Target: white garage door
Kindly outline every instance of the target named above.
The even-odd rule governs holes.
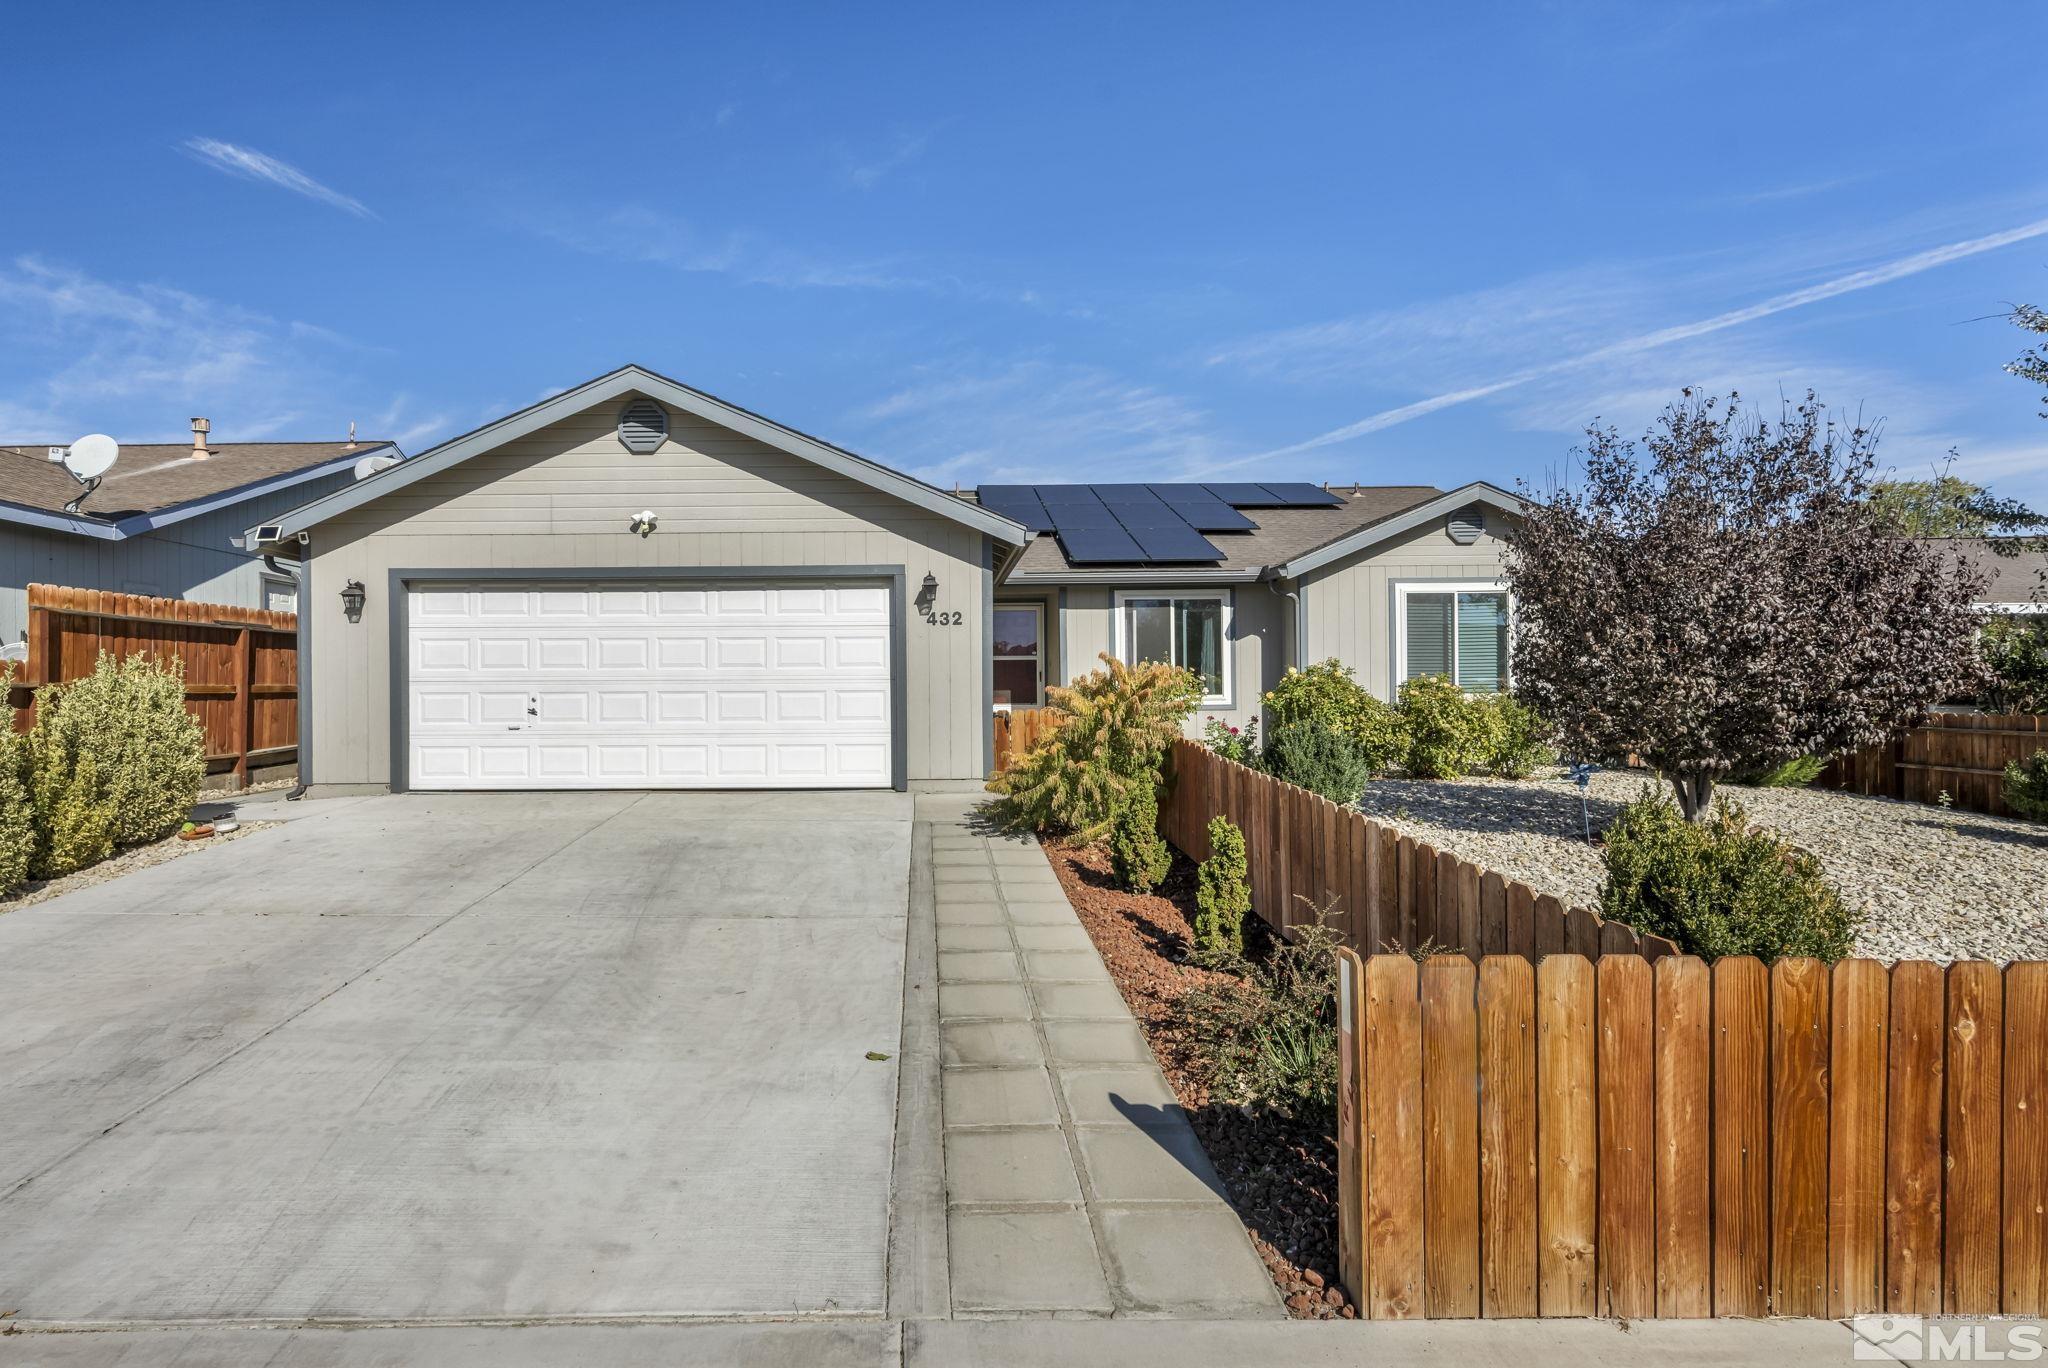
[[[756,788],[887,787],[892,783],[889,594],[881,583],[765,582],[677,587],[451,585],[412,589],[409,594],[408,781],[416,789]]]

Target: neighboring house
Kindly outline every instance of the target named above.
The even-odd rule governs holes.
[[[1977,605],[1987,611],[2048,619],[2048,552],[2037,549],[2038,538],[2012,538],[2001,555],[1987,539],[1975,538],[1941,539],[1951,551],[1975,566],[1987,581]]]
[[[395,445],[379,441],[207,443],[207,420],[197,419],[193,445],[138,444],[122,447],[118,463],[89,494],[52,458],[63,446],[41,442],[0,444],[0,644],[19,643],[27,628],[26,587],[33,582],[242,606],[293,609],[297,584],[290,573],[275,573],[238,543],[248,526],[352,482],[355,466],[366,458],[400,456]]]
[[[1375,694],[1391,700],[1405,678],[1445,673],[1473,692],[1505,688],[1510,604],[1501,566],[1503,537],[1524,506],[1518,496],[1482,483],[1447,492],[1424,486],[1352,487],[1206,485],[991,487],[980,492],[982,501],[1020,515],[1036,505],[1060,529],[1036,535],[996,593],[997,703],[1028,707],[1042,702],[1044,687],[1095,669],[1102,651],[1124,660],[1161,659],[1193,668],[1209,689],[1191,730],[1213,715],[1238,726],[1259,715],[1262,695],[1290,668],[1338,658]],[[1232,530],[1212,526],[1174,560],[1101,561],[1089,527],[1100,519],[1091,505],[1138,497],[1131,491],[1149,491],[1163,502],[1213,498],[1251,525]],[[1143,505],[1125,504],[1127,517],[1144,517]]]
[[[303,562],[307,591],[300,615],[301,776],[319,793],[382,789],[979,787],[989,769],[997,698],[1036,703],[1046,682],[1091,668],[1100,649],[1182,660],[1211,682],[1211,711],[1245,718],[1288,663],[1340,656],[1381,694],[1411,673],[1451,671],[1473,690],[1502,685],[1508,606],[1499,571],[1499,535],[1522,504],[1494,487],[1329,491],[1303,485],[1171,491],[1196,519],[1237,529],[1203,535],[1121,486],[1122,512],[1071,486],[1054,502],[1097,502],[1064,532],[1048,519],[1004,516],[992,488],[976,499],[944,491],[638,367],[623,367],[247,530],[248,549]],[[1079,537],[1080,523],[1130,517],[1159,560],[1107,536]]]

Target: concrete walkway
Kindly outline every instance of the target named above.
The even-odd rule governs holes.
[[[967,817],[932,826],[931,855],[936,924],[950,1304],[957,1316],[1029,1314],[1282,1317],[1278,1294],[1130,1013],[1035,841],[986,835]]]

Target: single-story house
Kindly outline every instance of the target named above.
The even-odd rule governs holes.
[[[0,444],[0,645],[20,642],[27,628],[26,586],[37,583],[260,608],[293,610],[297,585],[291,574],[273,571],[239,542],[245,528],[351,483],[359,464],[381,465],[403,454],[390,442],[370,441],[212,443],[208,419],[193,419],[193,443],[123,445],[117,462],[88,493],[61,464],[66,447],[56,443]]]
[[[1501,685],[1508,604],[1499,574],[1499,536],[1521,503],[1493,487],[1322,490],[1314,486],[1058,486],[1059,493],[948,492],[639,367],[629,365],[246,529],[248,550],[302,563],[300,775],[314,791],[532,788],[979,787],[990,768],[996,706],[1036,703],[1046,683],[1091,668],[1100,649],[1181,660],[1212,683],[1211,712],[1247,717],[1287,664],[1338,655],[1383,693],[1408,673],[1449,670],[1475,690]],[[1108,529],[1140,527],[1128,545]]]
[[[2021,536],[2003,539],[2003,544],[1986,538],[1942,538],[1942,544],[1960,559],[1972,565],[1984,578],[1985,583],[1976,605],[1985,611],[2048,620],[2048,552],[2042,551],[2040,538]]]

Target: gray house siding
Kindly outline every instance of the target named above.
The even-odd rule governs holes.
[[[1064,630],[1049,628],[1049,635],[1065,639],[1061,664],[1066,680],[1098,668],[1100,653],[1114,653],[1116,644],[1115,605],[1121,595],[1223,592],[1232,604],[1227,642],[1232,664],[1232,695],[1225,705],[1202,705],[1185,728],[1189,736],[1198,736],[1209,717],[1240,726],[1259,715],[1262,697],[1284,671],[1287,659],[1285,638],[1292,602],[1263,584],[1247,583],[1214,587],[1070,586],[1065,590]]]
[[[250,526],[353,482],[351,471],[346,470],[228,506],[119,542],[0,522],[0,642],[22,641],[27,627],[26,588],[31,582],[251,607],[263,606],[263,562],[239,550],[232,541]]]
[[[1489,582],[1503,580],[1503,538],[1508,529],[1508,515],[1488,507],[1484,533],[1469,546],[1452,542],[1441,520],[1301,577],[1297,588],[1303,599],[1306,636],[1299,659],[1310,664],[1334,657],[1352,668],[1359,682],[1381,698],[1391,700],[1396,690],[1393,606],[1395,585],[1427,580]]]
[[[719,567],[900,566],[913,594],[928,573],[937,580],[938,626],[915,616],[908,622],[904,678],[906,777],[911,784],[979,781],[986,775],[992,714],[987,690],[989,554],[982,532],[703,418],[670,409],[670,439],[652,454],[630,453],[616,436],[617,401],[606,401],[334,516],[312,528],[309,579],[311,780],[320,788],[390,785],[393,694],[389,596],[391,570],[645,570],[651,580],[680,573],[714,581]],[[338,596],[350,579],[367,587],[361,622],[348,622]],[[657,514],[658,530],[645,538],[628,531],[628,520],[644,508]]]

